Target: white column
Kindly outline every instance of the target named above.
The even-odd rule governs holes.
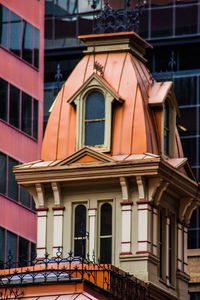
[[[183,246],[184,242],[183,244],[183,227],[181,223],[178,223],[177,227],[178,229],[178,270],[183,271],[183,250],[184,252]]]
[[[170,239],[169,234],[170,218],[168,217],[166,217],[166,253],[165,251],[166,255],[166,282],[168,286],[169,284],[169,237]]]
[[[62,253],[63,241],[63,221],[64,211],[65,207],[55,207],[51,208],[53,209],[53,256],[55,257],[57,252],[59,247]]]
[[[46,250],[46,244],[47,226],[47,220],[48,208],[38,208],[37,211],[37,256],[38,258],[42,258],[45,256]]]
[[[158,245],[158,209],[155,207],[153,207],[153,226],[152,230],[153,232],[152,231],[153,235],[152,247],[152,251],[155,256],[158,256],[157,243]]]
[[[96,220],[96,208],[90,208],[89,210],[88,208],[89,224],[89,259],[92,260],[93,260],[93,258],[95,254],[95,236]]]
[[[138,208],[138,250],[136,253],[136,254],[140,254],[149,253],[151,244],[149,240],[150,238],[150,218],[149,218],[151,210],[151,206],[150,208],[151,203],[148,201],[139,201],[137,202]]]
[[[183,270],[186,274],[187,272],[187,243],[188,229],[185,225],[183,228],[184,234],[184,238],[183,236],[184,240],[184,256],[183,254],[184,264]]]
[[[122,223],[122,230],[121,247],[121,251],[120,255],[128,255],[132,254],[131,249],[131,230],[132,224],[131,220],[132,214],[132,207],[133,203],[131,202],[121,202]]]

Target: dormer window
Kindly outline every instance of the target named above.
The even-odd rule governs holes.
[[[169,145],[170,131],[169,114],[169,105],[167,101],[166,100],[164,107],[164,141],[163,145],[164,149],[164,154],[169,155]]]
[[[104,144],[104,140],[105,136],[104,132],[105,128],[105,101],[104,97],[102,93],[98,91],[96,91],[89,93],[90,94],[86,97],[85,110],[85,131],[84,129],[85,136],[84,138],[85,142],[85,146],[105,145]]]
[[[162,149],[162,153],[166,156],[170,157],[174,157],[175,137],[175,131],[176,115],[176,111],[175,107],[173,107],[170,101],[170,99],[166,99],[164,104],[163,107],[163,136]]]

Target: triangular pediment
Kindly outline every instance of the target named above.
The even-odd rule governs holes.
[[[84,147],[58,163],[59,164],[53,165],[56,166],[62,166],[74,164],[80,164],[95,163],[93,164],[100,163],[110,163],[115,161],[111,158],[111,157],[88,147]]]
[[[68,101],[68,103],[73,103],[86,88],[91,87],[96,87],[100,86],[105,90],[116,100],[120,102],[123,102],[123,100],[117,91],[101,76],[95,73],[93,73],[85,82],[75,93]]]

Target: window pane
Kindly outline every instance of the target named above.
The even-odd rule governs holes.
[[[196,227],[200,225],[198,224],[197,226],[197,209],[195,209],[192,214],[190,221],[190,226],[189,224],[190,228],[196,228]]]
[[[194,5],[192,6],[180,7],[176,7],[175,11],[176,13],[176,35],[189,34],[196,33],[197,31],[197,14],[198,6]],[[184,19],[183,17],[184,15]]]
[[[21,56],[21,18],[15,14],[16,13],[11,12],[11,16],[10,33],[10,50],[16,54],[16,55]]]
[[[85,258],[85,254],[86,246],[85,248],[86,244],[86,240],[84,239],[78,239],[80,240],[75,240],[74,251],[74,256],[78,256],[83,257]]]
[[[9,123],[18,128],[21,126],[19,126],[20,122],[20,90],[12,85],[10,85],[10,110]]]
[[[180,117],[178,121],[178,123],[186,129],[186,131],[182,130],[179,131],[179,132],[181,136],[185,136],[196,135],[197,133],[197,123],[196,119],[197,111],[198,108],[196,107],[190,107],[192,108],[186,107],[188,108],[180,108]]]
[[[13,167],[19,164],[18,163],[16,160],[15,160],[9,157],[8,160],[8,197],[12,198],[14,200],[18,201],[18,185],[15,179],[15,176],[13,172]]]
[[[197,90],[197,78],[195,77],[185,77],[181,78],[175,78],[174,81],[174,85],[175,91],[179,106],[184,105],[189,105],[196,104]]]
[[[4,267],[5,251],[5,231],[4,229],[0,227],[0,269],[3,269]]]
[[[9,47],[9,40],[8,36],[9,32],[9,10],[5,7],[2,5],[0,5],[0,41],[1,45],[7,48]]]
[[[38,101],[34,99],[34,105],[33,109],[34,107],[33,118],[33,137],[37,139],[38,137]]]
[[[89,94],[86,100],[86,110],[85,119],[88,120],[101,119],[105,117],[105,103],[104,96],[99,92],[94,92]]]
[[[101,230],[100,235],[103,236],[108,235],[112,235],[112,206],[110,204],[106,203],[101,206]]]
[[[29,241],[21,237],[19,237],[19,262],[18,266],[20,267],[27,266],[29,262]]]
[[[196,153],[197,153],[196,149],[196,145],[197,139],[195,138],[182,138],[181,141],[183,147],[184,157],[187,157],[191,166],[196,165],[196,157],[197,159]]]
[[[99,121],[97,122],[86,122],[85,125],[85,145],[88,146],[99,145],[103,145],[104,143],[104,121]]]
[[[31,64],[32,64],[33,50],[33,26],[29,23],[25,21],[23,21],[23,36],[22,53],[22,58]]]
[[[8,120],[7,116],[8,110],[8,83],[4,80],[0,78],[0,100],[1,104],[0,113],[0,118],[6,121]]]
[[[197,241],[197,230],[193,229],[195,230],[189,230],[188,233],[188,249],[194,249],[198,248]]]
[[[30,195],[27,191],[26,189],[21,186],[20,187],[20,202],[24,205],[30,208],[30,203],[31,205],[30,200]]]
[[[151,11],[152,15],[152,21],[151,19],[152,24],[151,33],[152,37],[157,37],[168,36],[172,35],[172,28],[173,14],[173,10],[172,8],[170,8],[165,9],[155,9]]]
[[[6,192],[6,177],[7,171],[6,173],[7,168],[6,161],[6,155],[2,153],[0,153],[0,179],[1,177],[0,182],[0,193],[5,194]]]
[[[100,241],[100,263],[107,264],[111,263],[112,244],[112,238],[101,238]]]
[[[6,256],[6,263],[8,268],[10,267],[14,267],[16,266],[17,258],[17,236],[14,234],[8,231],[7,232],[7,239]]]
[[[39,68],[39,30],[36,28],[34,28],[34,66],[37,68]]]
[[[37,257],[36,252],[36,244],[32,243],[31,244],[31,262]]]
[[[75,237],[84,237],[86,234],[86,207],[83,205],[78,205],[75,210]]]
[[[21,126],[22,131],[26,132],[27,134],[31,135],[32,129],[31,131],[32,115],[32,98],[28,95],[26,93],[22,92],[22,128]]]

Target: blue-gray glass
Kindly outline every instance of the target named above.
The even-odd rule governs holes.
[[[0,269],[4,269],[4,265],[5,253],[5,231],[1,226],[0,229]]]
[[[22,49],[22,58],[31,64],[33,63],[32,58],[33,60],[33,26],[29,23],[25,21],[23,21],[23,35],[22,40],[23,38]]]
[[[22,121],[21,130],[30,135],[32,134],[32,98],[28,95],[26,93],[22,92]]]
[[[0,96],[1,102],[0,115],[0,119],[2,119],[6,121],[8,121],[8,83],[4,80],[0,78]]]
[[[30,195],[26,189],[21,186],[20,187],[20,203],[24,205],[25,206],[30,208],[31,203],[30,199]]]
[[[86,146],[103,145],[104,143],[104,121],[97,121],[95,122],[85,122],[85,144]]]
[[[93,92],[89,94],[86,100],[86,107],[85,120],[89,120],[102,119],[105,117],[105,102],[103,94],[102,94],[99,92]]]
[[[17,235],[14,234],[8,231],[7,232],[7,239],[6,256],[6,267],[9,268],[14,267],[16,266],[17,258]]]
[[[112,206],[108,203],[106,203],[101,206],[101,227],[100,234],[101,236],[112,235]]]
[[[86,207],[83,205],[78,205],[75,210],[75,237],[85,237],[86,233]]]
[[[10,47],[9,46],[9,10],[5,7],[2,5],[0,5],[0,44],[6,48]]]
[[[15,176],[13,172],[13,167],[19,164],[18,163],[16,160],[15,160],[9,157],[8,160],[8,197],[16,201],[18,201],[18,185],[15,179]]]
[[[36,28],[34,28],[34,66],[37,68],[39,68],[39,30]]]
[[[21,18],[12,12],[11,13],[10,33],[10,50],[16,54],[16,55],[21,56]]]
[[[18,260],[18,267],[23,267],[28,265],[29,263],[29,241],[21,237],[19,237],[19,242],[18,257],[19,257]]]
[[[1,177],[0,184],[0,193],[5,194],[6,192],[6,187],[7,171],[7,162],[6,155],[0,152],[0,179]]]
[[[9,123],[18,128],[20,127],[20,90],[12,85],[10,85],[10,100]]]

